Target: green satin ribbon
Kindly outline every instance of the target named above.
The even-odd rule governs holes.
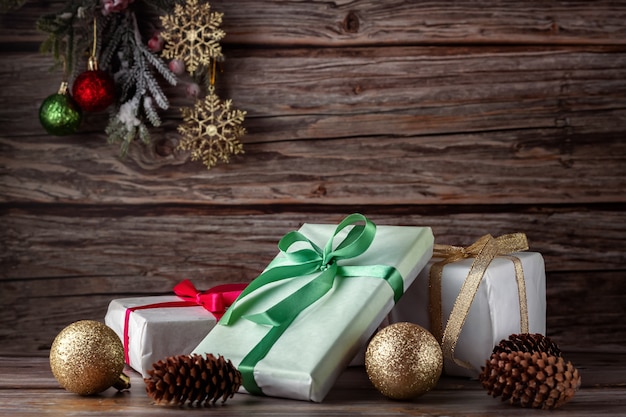
[[[355,257],[364,253],[369,247],[374,239],[376,228],[375,224],[361,214],[350,214],[339,224],[322,250],[299,231],[294,231],[287,234],[280,240],[278,246],[289,262],[271,265],[265,271],[249,284],[220,320],[219,324],[228,326],[243,318],[258,324],[269,326],[270,330],[239,364],[239,370],[242,375],[243,385],[250,394],[263,395],[262,391],[255,381],[253,373],[255,365],[264,358],[275,343],[300,313],[325,295],[333,286],[336,277],[372,277],[384,279],[392,288],[396,303],[404,292],[402,275],[393,266],[381,265],[352,266],[348,265],[338,265],[338,261]],[[319,273],[316,277],[296,291],[263,312],[252,314],[247,314],[262,298],[262,294],[245,297],[267,284],[314,273]],[[335,238],[344,228],[354,226],[343,240],[333,249]],[[291,246],[300,242],[308,248],[290,251]]]

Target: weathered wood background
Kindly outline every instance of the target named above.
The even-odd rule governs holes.
[[[46,355],[54,336],[72,320],[103,318],[110,299],[126,296],[169,293],[179,279],[190,277],[199,287],[254,278],[274,255],[279,237],[304,222],[336,222],[354,210],[364,213],[380,224],[432,225],[439,243],[468,244],[486,233],[526,232],[533,250],[544,254],[548,276],[548,333],[566,350],[624,350],[626,345],[626,205],[626,1],[336,1],[212,0],[213,9],[224,12],[224,73],[218,78],[219,93],[247,112],[245,154],[209,171],[176,149],[179,106],[188,104],[183,87],[170,89],[173,105],[163,128],[153,131],[154,146],[135,146],[126,160],[117,158],[117,148],[106,143],[103,117],[91,117],[79,135],[64,137],[48,136],[38,123],[38,108],[43,99],[57,90],[62,75],[49,71],[51,58],[37,52],[44,35],[34,30],[36,17],[58,9],[62,1],[29,1],[21,10],[0,16],[0,302],[0,353]]]

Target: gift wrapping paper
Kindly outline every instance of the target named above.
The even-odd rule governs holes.
[[[394,291],[384,279],[370,276],[346,277],[335,277],[331,290],[320,299],[301,312],[253,369],[254,380],[264,395],[319,402],[323,400],[336,379],[394,306]],[[364,253],[354,258],[342,260],[338,264],[360,266],[383,265],[392,266],[400,273],[403,289],[408,287],[431,257],[434,238],[429,227],[378,226],[373,241]],[[239,367],[242,361],[268,333],[269,327],[242,318],[233,324],[215,326],[207,336],[192,352],[200,354],[210,353],[223,355]],[[318,274],[309,274],[266,285],[251,314],[265,310],[314,280]],[[317,224],[304,224],[298,231],[315,244],[323,247],[333,234],[337,225]],[[267,268],[285,263],[284,254],[280,253]],[[345,235],[347,229],[336,236],[340,241]]]
[[[468,363],[470,367],[461,366],[448,358],[444,358],[444,371],[447,375],[473,377],[477,377],[480,370],[490,356],[494,346],[511,334],[521,332],[521,313],[515,269],[512,260],[505,256],[497,256],[489,265],[479,286],[463,326],[454,351],[455,358]],[[545,334],[546,328],[546,297],[544,260],[540,253],[532,252],[517,252],[510,255],[518,258],[521,262],[526,290],[529,332]],[[429,289],[430,267],[440,259],[433,258],[421,272],[389,315],[390,322],[413,322],[430,330]],[[474,260],[472,257],[444,265],[442,276],[442,322],[444,326]]]
[[[127,354],[130,366],[145,377],[149,376],[147,372],[156,362],[169,356],[184,354],[189,354],[216,324],[216,318],[202,306],[187,306],[183,307],[165,307],[134,310],[129,316],[128,329],[128,350]],[[124,323],[127,309],[135,307],[155,304],[180,302],[181,298],[174,296],[154,296],[117,299],[110,302],[105,318],[105,324],[113,329],[123,342],[124,339]]]

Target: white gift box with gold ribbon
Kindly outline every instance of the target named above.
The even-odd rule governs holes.
[[[430,330],[441,343],[444,354],[444,371],[447,375],[476,377],[495,346],[503,339],[514,333],[546,333],[546,323],[545,265],[542,254],[534,252],[516,252],[527,249],[526,238],[522,233],[494,238],[486,237],[467,248],[439,245],[435,245],[435,255],[411,286],[389,315],[390,322],[408,321],[418,324]]]

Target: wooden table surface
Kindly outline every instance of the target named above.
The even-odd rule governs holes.
[[[277,415],[328,416],[362,415],[379,416],[526,416],[530,415],[605,416],[626,416],[626,353],[570,352],[565,356],[574,363],[582,374],[582,388],[571,401],[562,408],[551,412],[530,410],[511,406],[489,397],[476,381],[461,378],[443,377],[434,390],[410,402],[391,401],[385,398],[374,389],[362,367],[349,368],[340,377],[323,403],[314,403],[238,394],[224,404],[206,408],[155,406],[147,396],[140,375],[130,370],[126,371],[131,378],[131,390],[124,392],[117,392],[112,388],[96,396],[82,397],[62,390],[52,375],[47,357],[26,357],[0,356],[0,416],[101,416],[106,415],[129,416],[176,416],[191,415],[232,416],[273,416]]]

